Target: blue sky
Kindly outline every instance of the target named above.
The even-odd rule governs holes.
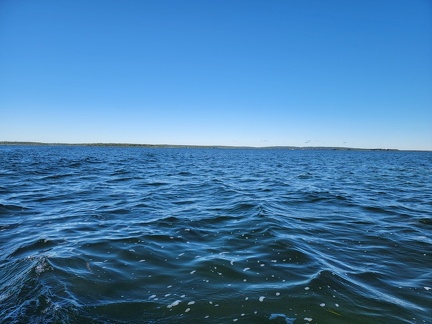
[[[428,0],[282,0],[112,1],[2,0],[0,4],[0,140],[79,143],[100,142],[164,144],[269,146],[276,145],[317,146],[344,146],[370,148],[432,149],[432,2]]]

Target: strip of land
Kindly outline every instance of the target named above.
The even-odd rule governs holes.
[[[370,149],[362,148],[340,147],[311,146],[300,147],[298,146],[267,146],[263,147],[245,146],[230,146],[208,145],[182,145],[160,144],[144,144],[122,143],[54,143],[32,142],[10,141],[0,141],[0,145],[9,145],[32,146],[73,146],[108,147],[131,147],[154,148],[195,148],[218,149],[270,149],[293,150],[348,150],[371,151],[399,151],[398,149],[376,148]]]

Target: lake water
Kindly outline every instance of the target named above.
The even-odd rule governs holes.
[[[0,146],[0,323],[7,323],[381,323],[432,323],[432,152],[301,150],[93,147],[50,146]]]

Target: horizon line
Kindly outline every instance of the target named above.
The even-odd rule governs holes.
[[[111,146],[116,147],[125,147],[170,148],[210,148],[233,149],[281,149],[304,150],[344,150],[379,151],[408,151],[431,152],[432,150],[406,149],[384,148],[363,148],[355,147],[333,146],[297,146],[283,145],[261,146],[235,145],[201,145],[191,144],[193,145],[185,144],[153,144],[131,143],[102,143],[98,142],[88,143],[72,143],[50,142],[17,141],[0,141],[0,145],[23,145],[46,146],[98,146],[102,147],[103,146],[107,147]]]

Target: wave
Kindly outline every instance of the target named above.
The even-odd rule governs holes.
[[[35,322],[100,323],[186,323],[191,322],[310,323],[430,322],[431,264],[431,174],[424,171],[432,160],[429,155],[394,152],[352,152],[264,150],[218,150],[32,147],[9,150],[7,156],[0,154],[2,173],[0,216],[0,321],[7,323]]]

